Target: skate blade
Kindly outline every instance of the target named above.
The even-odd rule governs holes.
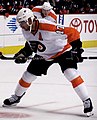
[[[2,107],[13,107],[17,106],[18,103],[15,103],[11,105],[7,105],[3,104]]]
[[[86,113],[86,117],[89,117],[94,115],[95,114],[91,112],[87,112],[89,113]]]

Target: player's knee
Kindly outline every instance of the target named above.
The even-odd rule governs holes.
[[[65,70],[64,73],[65,77],[70,81],[71,81],[79,76],[80,76],[78,72],[75,68],[69,68]]]
[[[27,71],[25,71],[22,77],[23,80],[29,83],[30,83],[36,79],[38,77],[32,74]]]

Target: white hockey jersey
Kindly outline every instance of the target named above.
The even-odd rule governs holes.
[[[66,51],[71,47],[70,44],[67,43],[67,35],[63,33],[61,33],[63,32],[59,30],[59,25],[57,26],[58,25],[45,19],[39,19],[39,28],[36,34],[34,35],[29,31],[24,31],[26,30],[22,29],[23,34],[25,38],[28,42],[31,47],[33,48],[33,47],[35,48],[36,46],[36,50],[37,54],[43,56],[46,60],[54,58]]]
[[[42,6],[37,6],[33,8],[32,11],[35,16],[39,19],[43,18],[41,12],[42,10]],[[53,10],[51,9],[49,14],[47,15],[49,16],[43,17],[46,19],[52,22],[55,22],[56,24],[57,20],[57,16]]]

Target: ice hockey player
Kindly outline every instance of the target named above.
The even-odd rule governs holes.
[[[52,8],[53,8],[50,4],[49,2],[43,2],[45,3],[41,6],[37,6],[32,9],[33,13],[38,19],[43,18],[44,18],[52,22],[57,23],[57,16],[53,10]],[[83,60],[81,56],[79,55],[85,51],[83,49],[77,49],[82,47],[82,43],[80,39],[80,33],[74,28],[70,27],[66,27],[64,28],[64,32],[68,37],[68,41],[73,48],[74,49],[76,49],[76,52],[78,50],[79,57],[80,58],[79,61],[80,62],[84,61]]]
[[[45,3],[41,6],[35,6],[32,10],[33,13],[38,19],[43,18],[44,18],[51,21],[52,22],[56,22],[57,24],[57,16],[53,10],[52,8],[53,8],[50,4],[49,2],[43,2]]]
[[[54,23],[49,21],[45,19],[36,19],[31,10],[27,8],[22,8],[18,13],[16,18],[19,24],[22,29],[22,32],[26,40],[25,47],[21,49],[18,53],[15,54],[15,62],[18,63],[24,63],[26,62],[28,57],[34,52],[35,53],[37,53],[31,61],[28,66],[26,70],[23,74],[18,83],[14,93],[10,98],[5,99],[3,103],[4,103],[3,106],[14,106],[18,104],[25,93],[30,86],[33,81],[38,77],[36,76],[42,76],[42,74],[46,75],[47,73],[48,68],[54,63],[55,63],[59,64],[64,75],[67,79],[69,81],[70,81],[75,91],[79,97],[82,101],[84,108],[84,113],[85,113],[89,116],[91,115],[93,108],[92,102],[85,85],[84,81],[81,76],[78,72],[77,67],[78,57],[76,53],[74,52],[72,52],[72,48],[70,44],[67,41],[67,36],[68,35],[64,34],[64,28],[60,29],[62,27]]]

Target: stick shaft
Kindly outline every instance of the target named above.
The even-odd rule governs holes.
[[[1,60],[14,60],[16,58],[14,57],[9,57],[3,55],[3,53],[0,57]],[[90,57],[81,57],[84,59],[97,59],[97,56],[92,56]],[[32,57],[28,57],[28,59],[34,59]]]
[[[2,60],[15,60],[17,58],[13,57],[9,57],[2,55],[0,58]],[[32,57],[27,58],[30,59],[32,59]]]
[[[2,60],[15,60],[15,58],[13,57],[4,57],[0,58]],[[97,57],[81,57],[84,59],[97,59]],[[34,59],[31,57],[27,58],[30,59]]]
[[[92,57],[94,56],[90,57],[81,57],[84,59],[97,59],[97,57],[96,56]]]

